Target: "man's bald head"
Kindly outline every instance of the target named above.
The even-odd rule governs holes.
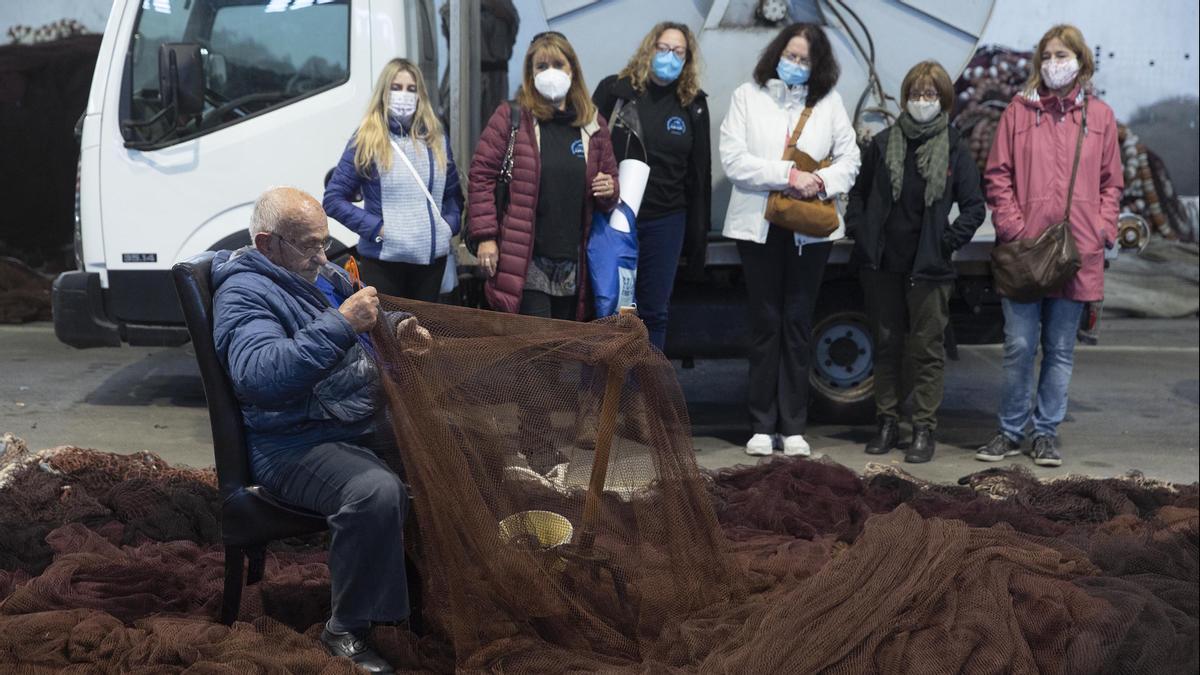
[[[277,233],[286,237],[293,233],[287,231],[297,223],[310,224],[318,220],[324,223],[326,216],[321,204],[311,195],[294,187],[282,186],[270,188],[259,196],[255,204],[250,223],[250,234],[252,241],[258,232]]]
[[[272,187],[262,194],[256,202],[251,216],[250,233],[254,246],[272,262],[313,282],[321,266],[327,262],[322,244],[329,236],[326,215],[321,205],[314,197],[303,191],[292,187]]]

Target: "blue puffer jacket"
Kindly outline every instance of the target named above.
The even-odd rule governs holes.
[[[358,234],[360,239],[356,250],[363,256],[379,259],[382,247],[379,238],[383,229],[382,194],[378,172],[374,167],[368,177],[360,174],[354,164],[355,145],[353,137],[348,144],[326,187],[322,204],[328,216],[333,218]],[[464,201],[457,169],[447,142],[445,149],[447,158],[445,184],[440,203],[441,216],[450,227],[450,237],[459,232]],[[393,120],[390,124],[391,132],[398,135],[406,135],[408,130]],[[363,201],[361,209],[352,202],[353,196],[361,191]],[[433,213],[429,213],[430,229],[436,230]],[[394,164],[404,170],[400,160],[396,159]],[[429,202],[421,195],[422,202]]]
[[[370,431],[378,384],[377,368],[349,323],[315,285],[271,262],[253,247],[247,247],[234,251],[219,251],[213,260],[214,314],[214,338],[218,356],[229,374],[241,406],[251,452],[262,454],[332,441],[352,439]],[[329,263],[321,273],[342,296],[353,292],[350,280],[342,269]]]

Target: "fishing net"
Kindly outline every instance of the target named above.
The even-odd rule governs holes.
[[[415,503],[427,633],[419,637],[402,627],[376,627],[372,639],[400,672],[626,672],[630,673],[911,672],[1195,673],[1200,667],[1196,638],[1200,625],[1200,490],[1142,478],[1039,480],[1026,469],[988,469],[949,485],[925,483],[890,465],[871,465],[862,476],[830,461],[780,458],[711,473],[696,468],[687,413],[670,364],[648,346],[641,323],[624,316],[587,324],[541,320],[384,298],[386,309],[413,311],[433,336],[426,340],[409,324],[401,336],[374,335],[390,418]],[[322,537],[278,542],[268,551],[264,581],[247,588],[238,622],[231,629],[215,624],[223,575],[213,471],[176,468],[147,452],[122,456],[71,447],[32,452],[8,437],[0,458],[0,671],[31,672],[350,672],[348,662],[326,656],[316,639],[329,610],[329,577]]]
[[[1025,471],[986,472],[955,486],[926,485],[897,472],[877,470],[864,479],[830,462],[784,460],[707,477],[696,469],[686,408],[669,363],[648,345],[641,322],[626,315],[584,325],[386,299],[385,308],[413,312],[435,338],[426,341],[413,331],[376,337],[392,419],[416,500],[429,602],[426,615],[453,646],[459,668],[541,672],[588,670],[739,672],[1097,672],[1134,666],[1168,670],[1197,665],[1196,642],[1178,629],[1196,627],[1196,492],[1139,479],[1039,482]],[[1138,527],[1096,537],[1099,526],[1135,522]]]

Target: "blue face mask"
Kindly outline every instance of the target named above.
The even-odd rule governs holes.
[[[803,85],[808,81],[810,73],[810,68],[796,64],[789,60],[781,58],[777,66],[777,73],[780,79],[788,86],[792,86]]]
[[[672,51],[657,53],[652,62],[652,69],[655,76],[660,80],[667,83],[672,82],[678,78],[682,71],[684,64],[684,60],[678,56]]]

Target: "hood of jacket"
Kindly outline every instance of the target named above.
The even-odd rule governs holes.
[[[1064,116],[1082,108],[1087,91],[1082,87],[1076,87],[1071,93],[1064,97],[1060,97],[1036,90],[1019,92],[1012,100],[1037,114],[1035,124],[1041,124],[1042,113]]]
[[[252,273],[264,276],[293,295],[313,297],[323,303],[329,303],[323,293],[312,283],[300,276],[272,262],[251,245],[232,251],[224,250],[216,252],[212,264],[212,291],[214,292],[233,275],[240,273]],[[330,281],[338,293],[346,297],[354,293],[353,285],[346,270],[327,261],[318,274]]]

